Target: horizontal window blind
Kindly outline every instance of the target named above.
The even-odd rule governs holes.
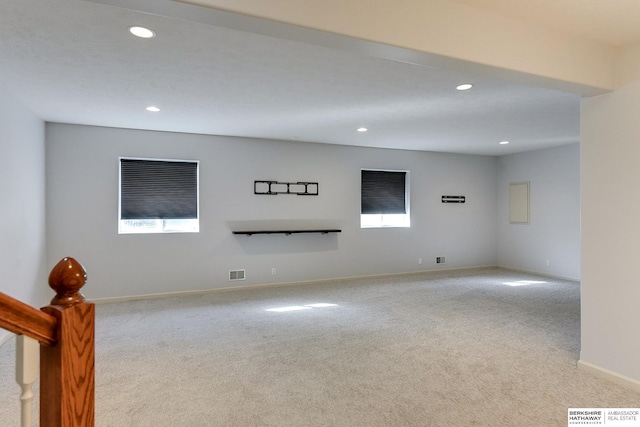
[[[120,214],[122,219],[196,219],[198,214],[198,162],[146,160],[134,159],[120,159],[120,177],[121,181],[120,196]]]
[[[406,214],[406,199],[405,195],[406,183],[406,172],[363,170],[361,172],[361,214]]]

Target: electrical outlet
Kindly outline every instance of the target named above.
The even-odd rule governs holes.
[[[423,261],[423,260],[422,258],[418,258],[418,264],[421,265],[422,265]]]
[[[275,276],[277,273],[277,272],[275,267],[271,269],[271,275]]]
[[[444,264],[445,262],[445,257],[443,256],[438,256],[440,257],[436,257],[436,264]]]

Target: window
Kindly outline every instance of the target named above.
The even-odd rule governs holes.
[[[159,160],[120,158],[119,226],[117,231],[121,234],[137,233],[199,232],[198,190],[198,161]]]
[[[405,171],[361,170],[361,228],[390,227],[410,227],[409,203],[409,173]]]

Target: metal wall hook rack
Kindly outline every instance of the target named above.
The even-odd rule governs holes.
[[[441,201],[442,199],[442,203],[465,203],[466,199],[465,196],[464,196],[463,196],[443,195]]]

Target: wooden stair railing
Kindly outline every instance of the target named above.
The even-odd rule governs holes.
[[[95,402],[94,352],[95,310],[94,304],[86,301],[80,291],[86,282],[86,270],[74,258],[64,258],[52,270],[49,276],[49,285],[56,293],[50,305],[38,310],[0,292],[0,327],[16,334],[30,337],[40,342],[40,427],[93,427]]]

